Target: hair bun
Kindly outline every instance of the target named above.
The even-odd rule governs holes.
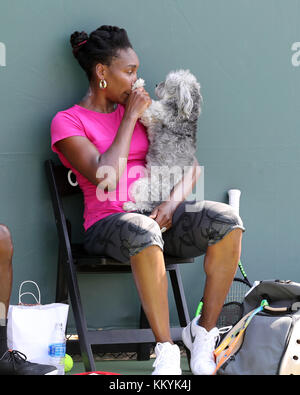
[[[79,64],[86,73],[89,81],[91,81],[95,77],[95,64],[98,63],[104,64],[109,66],[113,60],[113,58],[117,56],[119,50],[131,48],[132,47],[125,29],[115,26],[103,25],[89,34],[83,31],[81,32],[75,31],[70,37],[70,41],[72,48],[73,56],[75,57]]]
[[[73,49],[77,48],[77,46],[81,43],[86,40],[88,40],[89,37],[87,33],[83,31],[81,32],[76,31],[71,35],[70,40],[70,42]]]

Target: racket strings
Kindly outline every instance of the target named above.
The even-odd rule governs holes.
[[[242,304],[237,302],[229,302],[223,306],[221,313],[219,316],[217,323],[217,327],[219,328],[232,326],[237,322],[239,321],[242,316],[242,310],[243,312]]]
[[[229,326],[233,326],[242,318],[243,312],[243,303],[244,297],[246,293],[250,288],[247,282],[243,279],[235,278],[232,284],[228,293],[223,307],[218,319],[217,324],[218,328]]]
[[[237,302],[242,303],[244,299],[244,297],[246,293],[249,289],[250,288],[246,281],[238,278],[235,278],[233,281],[225,301],[225,304],[231,302]]]

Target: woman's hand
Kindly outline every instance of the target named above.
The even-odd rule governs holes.
[[[134,89],[130,94],[128,97],[126,104],[125,110],[125,114],[123,115],[129,115],[129,114],[137,119],[141,117],[141,116],[147,108],[151,105],[152,101],[149,95],[142,86],[141,88]]]
[[[167,230],[171,228],[172,224],[172,219],[174,212],[176,209],[176,207],[172,201],[165,201],[158,206],[154,208],[152,212],[149,217],[155,219],[155,220],[159,225],[161,229],[165,227],[166,229]]]

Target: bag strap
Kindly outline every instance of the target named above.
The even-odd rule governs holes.
[[[36,304],[41,304],[41,297],[40,290],[38,286],[34,281],[28,280],[27,281],[23,281],[20,286],[19,291],[19,305],[24,305],[21,300],[21,299],[23,296],[28,294],[33,296],[36,302]],[[23,286],[25,283],[33,283],[36,287],[38,291],[38,300],[36,297],[33,293],[29,292],[25,292],[21,293],[21,290]]]
[[[292,312],[292,313],[298,311],[300,308],[300,302],[294,302],[291,306],[281,307],[276,308],[268,305],[264,306],[264,310],[272,314],[272,313],[277,314],[283,313]]]
[[[288,307],[279,307],[277,308],[269,306],[264,306],[264,310],[265,310],[271,313],[285,313],[290,310]]]

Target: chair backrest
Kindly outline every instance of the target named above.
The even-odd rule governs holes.
[[[45,169],[51,196],[51,198],[59,240],[62,251],[66,254],[68,259],[72,259],[70,235],[71,231],[70,223],[65,216],[62,199],[63,197],[81,193],[81,191],[72,172],[63,165],[57,165],[51,160],[47,160],[45,163]]]
[[[49,183],[50,184],[56,185],[57,191],[60,197],[69,195],[73,195],[77,193],[81,193],[81,191],[76,180],[75,176],[71,170],[60,164],[56,164],[51,160],[47,160],[45,163],[46,171]]]

